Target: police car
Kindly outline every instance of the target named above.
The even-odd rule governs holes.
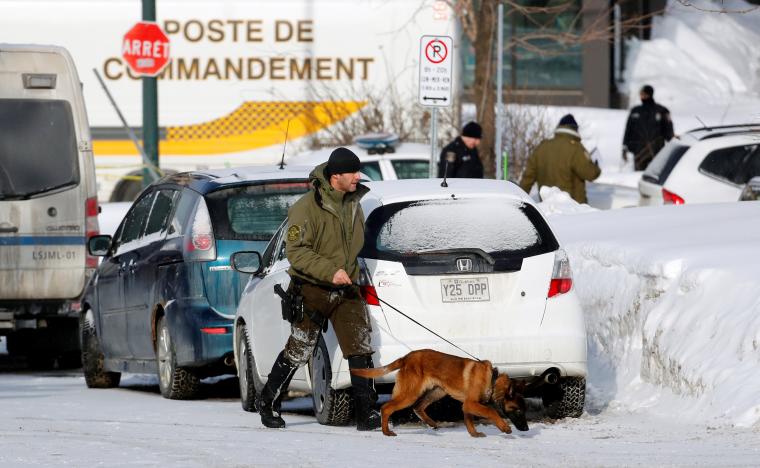
[[[371,318],[375,366],[384,366],[414,349],[429,348],[456,355],[486,359],[513,378],[529,381],[532,395],[541,397],[551,417],[580,416],[583,410],[587,370],[586,333],[582,309],[576,296],[568,258],[552,230],[531,199],[510,181],[451,179],[444,188],[440,179],[369,182],[370,191],[361,201],[366,218],[366,241],[359,260],[362,265],[361,289]],[[262,253],[241,252],[234,254],[248,260],[233,264],[243,272],[253,273],[241,297],[234,322],[235,356],[240,383],[243,408],[252,412],[256,392],[261,390],[271,367],[290,334],[290,325],[281,319],[280,300],[273,289],[276,284],[287,290],[289,263],[285,255],[285,223]],[[289,389],[311,393],[316,417],[320,423],[336,425],[350,422],[351,396],[349,371],[331,327],[320,339],[307,367],[297,370]],[[391,391],[394,374],[378,379],[378,391]]]
[[[361,172],[372,181],[429,178],[429,172],[431,151],[429,145],[414,143],[401,143],[396,135],[387,133],[363,134],[354,139],[354,144],[347,147],[359,157],[361,164]],[[288,160],[288,164],[315,166],[325,162],[334,148],[331,147],[300,154],[292,157]]]

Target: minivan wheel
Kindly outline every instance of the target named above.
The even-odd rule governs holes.
[[[351,389],[336,390],[331,387],[332,375],[329,353],[321,335],[313,353],[309,365],[311,380],[313,406],[316,418],[319,423],[325,425],[337,426],[349,424],[352,419],[354,403]]]
[[[568,417],[578,418],[582,415],[585,402],[586,379],[581,377],[568,377],[560,380],[559,384],[546,386],[542,394],[542,399],[547,415],[552,418],[557,419]]]
[[[241,401],[241,405],[244,411],[252,412],[256,412],[255,402],[257,393],[263,389],[263,383],[259,379],[255,362],[250,346],[247,330],[244,325],[239,328],[238,339],[238,371]]]
[[[165,317],[161,317],[158,322],[157,329],[157,337],[156,350],[158,369],[159,385],[162,396],[169,399],[180,399],[178,400],[197,398],[200,388],[200,379],[191,371],[187,369],[177,367],[175,354],[167,322]]]
[[[80,317],[81,358],[84,376],[87,387],[92,388],[110,388],[117,387],[120,381],[121,373],[106,371],[104,367],[104,355],[101,349],[94,322],[93,310],[87,309]]]

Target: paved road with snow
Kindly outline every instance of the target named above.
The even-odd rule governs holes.
[[[235,395],[235,379],[229,379],[206,386],[208,398],[196,401],[172,401],[161,398],[154,377],[127,376],[119,389],[89,390],[77,371],[0,373],[0,467],[28,466],[305,466],[612,466],[665,465],[756,466],[760,460],[760,434],[758,430],[688,424],[662,419],[643,411],[633,414],[610,408],[595,408],[579,419],[554,422],[544,419],[539,411],[532,414],[530,431],[503,436],[492,426],[480,427],[489,437],[472,439],[460,423],[435,431],[416,424],[397,426],[398,438],[384,437],[380,432],[360,433],[350,427],[321,427],[309,413],[306,398],[287,403],[285,417],[289,424],[286,430],[263,429],[256,414],[243,412]]]

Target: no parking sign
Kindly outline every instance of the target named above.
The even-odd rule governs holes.
[[[453,58],[453,41],[451,37],[426,35],[421,37],[419,68],[419,103],[425,106],[436,107],[447,107],[451,105]]]

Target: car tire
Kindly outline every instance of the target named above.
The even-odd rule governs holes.
[[[584,408],[585,400],[586,379],[579,377],[569,377],[561,379],[557,385],[547,387],[542,394],[542,399],[546,413],[551,418],[558,419],[569,417],[577,418],[581,416]]]
[[[167,322],[166,317],[161,317],[158,322],[157,327],[156,354],[158,369],[159,385],[162,396],[169,399],[183,400],[197,398],[200,388],[200,379],[191,370],[178,367],[176,363],[176,357]]]
[[[104,367],[104,357],[95,328],[94,317],[92,310],[87,309],[80,317],[81,358],[83,371],[87,388],[113,388],[118,386],[121,378],[121,373],[106,371]]]
[[[352,420],[353,415],[354,401],[351,389],[336,390],[331,387],[332,373],[329,353],[322,337],[320,336],[318,343],[313,352],[309,365],[311,380],[313,407],[316,418],[320,424],[334,426],[341,426],[349,424]]]
[[[259,379],[255,362],[251,349],[246,327],[244,325],[239,328],[238,337],[238,371],[241,401],[241,405],[244,411],[251,412],[257,411],[255,404],[257,394],[263,389],[264,384]]]

